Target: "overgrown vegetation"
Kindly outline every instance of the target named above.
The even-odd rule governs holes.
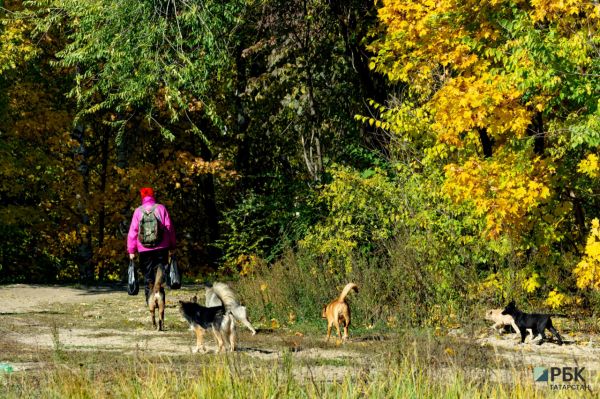
[[[42,398],[64,397],[75,398],[131,398],[146,397],[177,398],[182,396],[210,398],[215,397],[247,398],[252,397],[318,397],[322,398],[401,397],[437,398],[442,397],[499,398],[540,398],[549,396],[548,386],[534,383],[529,369],[516,367],[492,352],[477,346],[461,345],[449,338],[437,338],[426,331],[411,329],[409,333],[394,340],[372,347],[366,359],[357,358],[322,361],[294,357],[288,350],[275,359],[261,361],[243,353],[216,356],[204,355],[153,356],[150,352],[137,352],[131,355],[125,355],[115,352],[63,351],[57,347],[45,354],[38,349],[36,356],[41,360],[46,356],[43,368],[14,373],[0,374],[0,394],[7,398],[37,397]],[[322,374],[327,367],[345,370],[344,374]],[[551,392],[552,397],[571,397],[573,391]],[[584,397],[594,397],[592,392],[577,392]],[[597,380],[589,380],[590,384],[595,385]]]
[[[539,309],[577,309],[584,314],[598,314],[599,284],[598,220],[600,43],[600,6],[592,2],[543,2],[497,1],[483,4],[467,2],[369,1],[142,1],[130,4],[119,1],[13,0],[0,3],[0,231],[7,240],[0,248],[0,282],[117,281],[125,276],[124,236],[141,185],[151,185],[171,211],[179,240],[179,261],[187,279],[232,278],[264,320],[309,322],[345,281],[354,280],[363,290],[356,298],[358,315],[373,325],[451,325],[456,314],[515,298]]]

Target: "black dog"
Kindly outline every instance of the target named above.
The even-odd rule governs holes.
[[[542,339],[537,343],[540,345],[547,339],[543,331],[547,329],[557,338],[559,346],[560,345],[564,344],[557,330],[552,326],[551,316],[568,317],[564,315],[554,314],[528,314],[518,310],[513,299],[502,312],[503,315],[508,315],[512,316],[520,330],[521,336],[521,343],[524,343],[525,338],[527,335],[527,329],[532,329],[532,338],[540,334]]]

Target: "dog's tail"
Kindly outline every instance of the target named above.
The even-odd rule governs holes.
[[[227,284],[218,282],[213,284],[212,290],[221,301],[223,305],[227,311],[231,311],[235,307],[237,303],[237,299],[235,293]]]
[[[155,280],[153,288],[153,293],[158,293],[160,290],[162,284],[163,284],[165,276],[164,273],[163,268],[162,266],[158,266],[156,271]]]
[[[351,290],[353,290],[356,292],[358,292],[358,286],[354,283],[348,283],[344,288],[341,293],[338,299],[338,301],[342,302]]]

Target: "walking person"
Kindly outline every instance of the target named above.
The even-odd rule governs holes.
[[[169,259],[176,247],[175,231],[168,212],[165,206],[156,202],[153,189],[149,187],[140,188],[141,205],[134,211],[131,222],[127,239],[127,249],[130,259],[134,259],[137,252],[139,255],[139,265],[144,274],[145,280],[145,297],[148,304],[149,288],[154,285],[157,268],[165,269]],[[164,288],[161,288],[161,293],[164,299]]]

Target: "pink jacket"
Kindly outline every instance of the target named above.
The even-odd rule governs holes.
[[[134,211],[127,239],[127,250],[129,254],[134,254],[137,252],[143,252],[152,250],[167,249],[175,250],[176,246],[175,231],[173,227],[168,213],[163,204],[158,204],[154,212],[164,227],[162,241],[157,247],[151,248],[146,248],[140,243],[138,239],[139,223],[143,213],[139,207]],[[142,201],[142,207],[146,210],[150,209],[156,202],[153,197],[147,196]]]

